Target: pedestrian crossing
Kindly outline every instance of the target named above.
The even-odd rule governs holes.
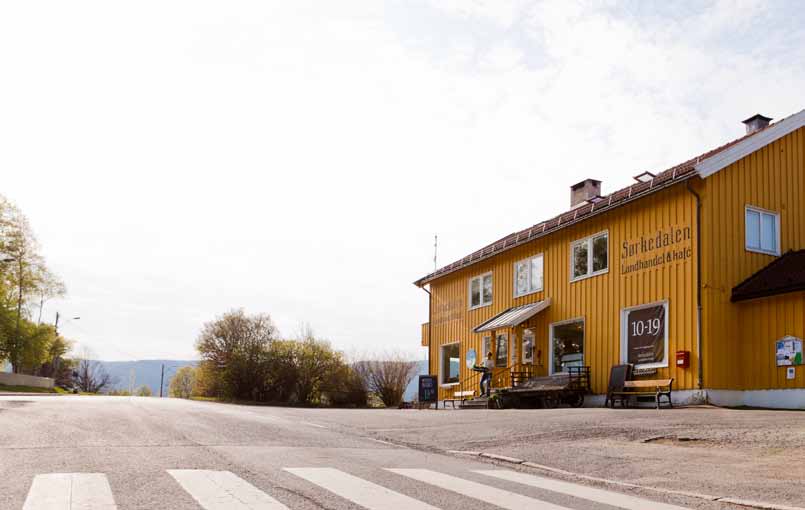
[[[660,503],[637,497],[510,470],[476,470],[449,474],[429,469],[385,468],[384,472],[398,476],[400,481],[411,480],[484,503],[484,507],[511,510],[579,510],[589,508],[589,503],[625,510],[684,510],[683,507]],[[190,469],[171,469],[166,472],[203,510],[291,510],[290,502],[281,500],[288,497],[288,491],[273,489],[262,490],[232,472]],[[101,473],[54,473],[35,475],[22,510],[118,510],[107,475]],[[327,491],[360,508],[371,510],[444,510],[439,507],[338,469],[327,467],[286,467],[282,471],[309,484],[309,488]],[[519,486],[557,495],[572,496],[570,506],[563,506],[528,495],[472,480],[466,476],[506,482],[505,487]],[[171,508],[167,502],[163,508]],[[463,506],[459,503],[453,508]]]

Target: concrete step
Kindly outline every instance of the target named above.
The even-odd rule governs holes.
[[[471,400],[467,400],[460,404],[459,409],[486,409],[488,406],[488,397],[478,397]]]

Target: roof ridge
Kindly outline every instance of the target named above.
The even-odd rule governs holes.
[[[415,284],[421,286],[437,277],[471,265],[476,261],[537,238],[556,229],[581,221],[594,212],[606,211],[614,205],[617,206],[647,194],[688,178],[700,161],[708,158],[764,131],[797,114],[792,114],[752,133],[748,133],[678,164],[658,172],[650,181],[636,182],[612,192],[602,197],[597,208],[595,203],[579,205],[524,229],[515,231],[472,252],[468,255],[439,268],[416,281]],[[506,241],[513,237],[515,241],[510,245]],[[500,249],[494,249],[498,243],[503,243]],[[533,232],[540,226],[542,232]],[[613,200],[619,194],[626,195]],[[565,217],[572,213],[572,217]]]

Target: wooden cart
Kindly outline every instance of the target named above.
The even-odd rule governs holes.
[[[569,367],[567,372],[545,377],[534,377],[520,383],[512,388],[500,390],[497,394],[498,407],[533,408],[533,407],[556,408],[561,404],[565,404],[571,407],[581,407],[584,403],[585,395],[590,393],[590,366]]]

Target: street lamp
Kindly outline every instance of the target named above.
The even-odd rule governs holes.
[[[56,314],[56,318],[54,326],[56,337],[58,337],[58,327],[60,316],[60,314],[57,310]],[[78,320],[82,317],[76,316],[69,320]]]

